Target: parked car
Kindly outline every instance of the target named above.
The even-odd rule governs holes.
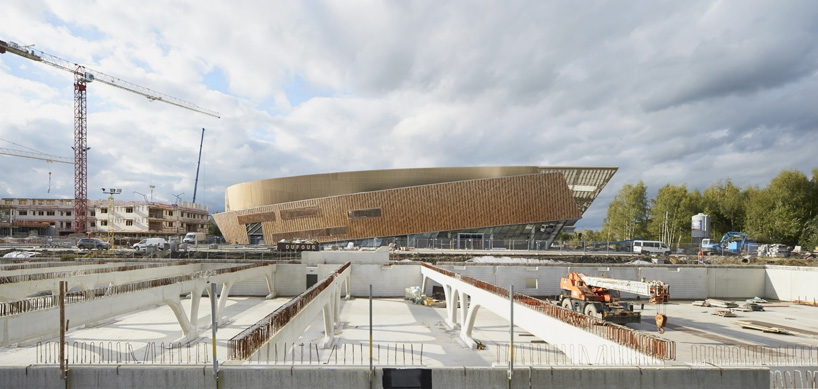
[[[77,241],[77,249],[97,249],[101,250],[105,249],[106,251],[109,247],[109,244],[106,242],[96,238],[82,238]]]

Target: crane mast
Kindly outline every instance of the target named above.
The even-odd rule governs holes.
[[[152,101],[159,101],[218,118],[217,112],[202,108],[192,103],[117,78],[98,71],[92,70],[28,46],[22,46],[12,42],[7,42],[0,40],[0,55],[8,52],[36,62],[41,62],[59,69],[70,72],[74,75],[74,159],[75,173],[74,230],[78,233],[85,233],[87,229],[87,220],[88,214],[87,201],[87,84],[96,81],[144,96]]]

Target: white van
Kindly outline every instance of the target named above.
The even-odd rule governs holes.
[[[167,242],[162,238],[146,238],[137,243],[132,246],[134,250],[141,251],[147,251],[147,247],[151,246],[155,247],[159,250],[163,250]]]
[[[668,256],[670,255],[670,250],[668,246],[664,243],[660,241],[655,241],[637,240],[633,242],[633,248],[632,252],[638,254],[644,254],[648,255],[657,254]]]
[[[191,244],[198,243],[205,244],[206,242],[206,233],[202,232],[188,232],[183,239],[183,243]]]

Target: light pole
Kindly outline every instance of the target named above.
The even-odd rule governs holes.
[[[121,194],[122,189],[116,188],[118,189],[111,188],[107,189],[102,187],[102,192],[109,195],[108,200],[107,225],[108,229],[107,230],[108,250],[111,250],[115,248],[114,241],[114,230],[113,226],[114,222],[114,217],[113,213],[114,209],[114,199],[113,195],[117,194]]]

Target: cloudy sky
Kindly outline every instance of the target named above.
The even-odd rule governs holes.
[[[118,200],[141,200],[154,184],[154,201],[192,200],[201,130],[206,127],[197,199],[215,212],[224,210],[224,189],[231,184],[265,178],[354,170],[493,165],[616,166],[620,170],[578,226],[600,228],[608,205],[623,184],[644,181],[651,194],[667,183],[703,189],[727,177],[740,186],[765,185],[783,169],[799,169],[808,175],[818,160],[818,1],[738,1],[562,2],[314,1],[294,2],[197,0],[163,2],[6,0],[0,15],[0,40],[16,42],[220,113],[220,119],[161,103],[99,83],[90,84],[88,94],[89,198],[105,199],[100,187],[123,188]],[[7,53],[0,56],[0,147],[73,157],[73,81],[72,74]],[[73,166],[0,155],[0,197],[73,198]]]

